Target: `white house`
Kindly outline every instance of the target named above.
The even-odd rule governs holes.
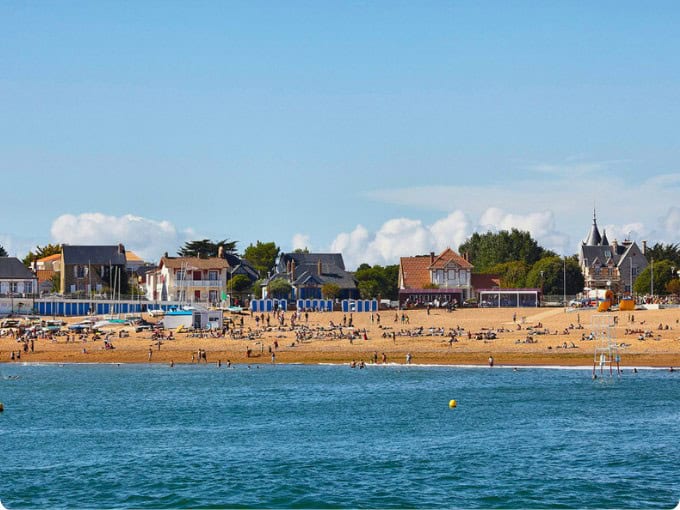
[[[37,290],[37,278],[17,257],[0,257],[0,296],[5,297],[23,297],[32,296]]]
[[[216,303],[222,300],[222,293],[226,288],[229,266],[228,262],[224,258],[218,257],[203,258],[195,257],[175,257],[163,256],[157,269],[146,274],[147,299],[154,301],[183,301]]]

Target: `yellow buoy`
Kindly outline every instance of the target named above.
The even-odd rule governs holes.
[[[455,408],[457,405],[457,401],[455,399],[451,399],[453,400],[450,400],[449,405],[450,408]]]

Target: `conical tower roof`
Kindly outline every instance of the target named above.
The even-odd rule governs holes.
[[[606,230],[603,230],[603,232],[600,245],[607,246],[610,244],[607,238],[606,234]]]
[[[602,238],[599,232],[596,222],[596,213],[594,209],[593,218],[593,223],[589,234],[587,238],[584,242],[585,245],[592,246],[597,246],[602,244]]]

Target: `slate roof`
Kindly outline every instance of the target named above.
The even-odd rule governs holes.
[[[614,265],[618,265],[635,243],[627,241],[621,244],[592,246],[588,245],[581,245],[580,259],[583,264],[589,267],[594,267],[597,265],[603,266],[608,264],[610,259]]]
[[[337,253],[283,253],[277,265],[277,272],[270,280],[288,276],[289,265],[295,264],[292,284],[296,286],[313,285],[321,286],[328,283],[334,283],[342,289],[355,289],[357,284],[353,274],[345,270],[344,261],[341,254]],[[319,271],[319,263],[321,263],[321,271]]]
[[[294,260],[297,268],[305,265],[316,265],[320,260],[324,267],[336,266],[340,270],[345,271],[344,261],[340,253],[301,253],[294,252],[290,253],[285,253],[280,257],[278,266],[280,270],[285,271],[287,262]]]
[[[594,210],[593,215],[593,223],[590,231],[587,238],[583,243],[584,245],[593,246],[597,246],[602,244],[602,238],[598,229],[596,221],[596,215]]]
[[[0,257],[0,279],[13,280],[18,280],[35,279],[34,275],[17,257]]]
[[[600,244],[604,245],[608,245],[610,244],[606,235],[606,230],[603,230],[601,241],[602,242]]]
[[[125,248],[120,245],[65,245],[62,246],[63,260],[64,265],[85,265],[89,264],[96,265],[107,265],[126,266]]]

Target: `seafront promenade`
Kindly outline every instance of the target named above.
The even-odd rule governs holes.
[[[230,329],[216,333],[174,332],[171,340],[166,330],[161,339],[151,331],[135,332],[132,326],[106,326],[99,336],[70,333],[52,338],[39,338],[26,348],[16,337],[6,334],[0,338],[0,362],[113,363],[199,363],[198,350],[204,351],[207,364],[320,363],[382,362],[404,364],[409,353],[412,364],[486,364],[490,355],[494,357],[496,366],[525,365],[592,366],[596,342],[590,339],[593,316],[603,316],[593,309],[520,308],[516,309],[461,309],[451,312],[440,310],[383,311],[376,313],[309,312],[293,317],[292,311],[278,317],[273,314],[226,314]],[[680,366],[680,308],[611,313],[618,323],[613,329],[613,338],[619,347],[622,368],[645,366],[665,367]],[[158,321],[144,313],[146,319]],[[112,348],[105,348],[105,339]],[[78,318],[68,318],[70,324]],[[15,356],[21,350],[20,360]]]

